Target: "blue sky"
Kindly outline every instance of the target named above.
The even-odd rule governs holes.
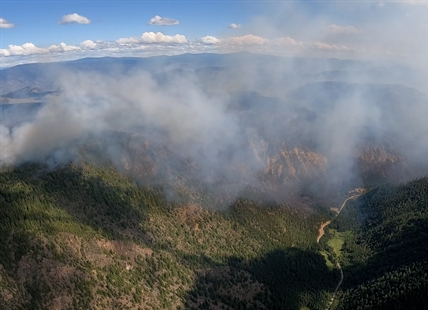
[[[428,1],[407,0],[399,2],[359,1],[243,1],[235,0],[221,1],[217,0],[207,1],[78,1],[0,0],[0,66],[4,67],[27,62],[50,61],[81,58],[87,56],[120,56],[124,55],[147,56],[162,54],[176,54],[186,52],[231,52],[240,50],[287,55],[292,54],[349,58],[391,57],[416,59],[420,62],[425,62],[428,32]],[[157,16],[170,25],[152,25],[148,22]],[[60,22],[67,15],[72,22]]]
[[[96,40],[115,40],[121,37],[140,35],[146,31],[161,31],[167,34],[183,33],[190,38],[196,38],[208,35],[217,35],[228,29],[228,25],[232,23],[245,23],[258,6],[240,1],[36,1],[2,0],[0,16],[16,25],[9,31],[2,30],[2,40],[0,48],[6,48],[10,43],[19,45],[29,42],[39,45],[48,45],[65,41],[69,44],[77,44],[87,39]],[[62,25],[58,24],[63,15],[77,13],[90,19],[91,23],[87,25]],[[172,18],[179,21],[179,25],[172,27],[147,25],[148,21],[156,15]]]

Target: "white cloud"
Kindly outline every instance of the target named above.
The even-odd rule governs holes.
[[[201,42],[205,44],[217,44],[221,42],[221,40],[213,36],[205,36],[201,38]]]
[[[360,33],[360,30],[353,26],[340,26],[335,24],[331,24],[333,25],[328,26],[328,31],[333,34],[356,34]]]
[[[248,35],[224,38],[219,38],[212,36],[207,36],[200,38],[199,43],[206,46],[214,46],[218,49],[222,50],[225,49],[229,51],[246,50],[255,52],[259,51],[276,53],[281,52],[297,52],[303,50],[305,47],[304,43],[289,37],[283,37],[271,39],[261,37],[250,34]]]
[[[268,39],[263,38],[259,36],[252,35],[252,34],[242,36],[225,38],[221,40],[221,42],[226,44],[233,45],[241,45],[239,46],[246,45],[262,45],[268,42]]]
[[[303,42],[301,42],[289,37],[284,37],[282,38],[276,38],[270,41],[272,44],[280,46],[297,47],[304,47],[304,46]]]
[[[381,2],[377,3],[377,5],[380,9],[381,8],[385,7],[385,3],[384,2]]]
[[[68,45],[62,42],[58,45],[52,45],[47,49],[51,52],[68,52],[73,51],[80,50],[80,47]]]
[[[33,43],[26,43],[20,46],[16,45],[9,45],[9,49],[0,49],[0,55],[4,56],[25,55],[48,53],[49,51],[48,49],[40,48],[36,47]]]
[[[241,25],[239,24],[231,23],[228,27],[231,29],[236,29],[241,28]]]
[[[90,40],[86,40],[84,41],[79,45],[83,48],[85,48],[94,49],[97,45],[97,43],[93,42],[95,41]]]
[[[70,60],[86,57],[116,56],[120,57],[135,56],[149,57],[159,55],[174,55],[186,53],[249,51],[277,54],[289,54],[304,55],[308,53],[312,55],[322,54],[327,55],[344,54],[353,55],[357,53],[368,55],[386,55],[385,49],[363,48],[359,46],[311,41],[300,41],[290,37],[279,37],[269,38],[258,36],[252,34],[223,38],[212,36],[204,36],[199,39],[188,41],[184,35],[166,35],[160,32],[145,32],[139,37],[121,38],[115,41],[97,41],[87,40],[82,42],[77,46],[69,45],[62,43],[45,48],[40,48],[31,43],[26,43],[20,46],[10,44],[8,49],[0,49],[1,67],[7,67],[23,63],[53,61]]]
[[[6,49],[0,49],[0,56],[5,57],[10,56],[10,51]]]
[[[137,37],[131,37],[127,38],[121,38],[115,41],[119,44],[122,45],[126,45],[137,44],[141,43],[141,39]]]
[[[178,25],[179,23],[179,21],[177,20],[165,17],[161,17],[157,15],[155,17],[151,18],[149,22],[147,23],[150,25],[159,25],[163,26],[174,25]]]
[[[140,44],[147,43],[172,43],[181,44],[186,43],[188,42],[185,36],[183,35],[177,34],[172,36],[166,35],[160,32],[155,33],[153,32],[144,32],[141,37],[137,37],[121,38],[115,41],[119,44],[124,45]]]
[[[156,34],[153,32],[146,32],[141,36],[142,42],[147,43],[187,43],[187,38],[183,35],[177,34],[173,36],[166,35],[162,34],[164,33],[158,32]]]
[[[354,49],[344,45],[329,44],[321,42],[317,42],[311,46],[315,49],[326,51],[337,52],[353,52],[354,50]]]
[[[74,13],[72,14],[64,15],[61,20],[60,23],[61,24],[77,23],[80,24],[89,24],[91,21],[87,18],[76,13]]]
[[[304,46],[303,42],[298,41],[290,37],[283,37],[271,39],[261,37],[250,34],[248,35],[240,36],[224,38],[219,38],[212,36],[205,36],[200,39],[201,42],[205,44],[226,44],[233,45],[231,44],[242,45],[264,45],[264,44],[268,45],[289,46],[298,46],[302,47]]]
[[[6,20],[0,17],[0,28],[13,28],[14,26],[14,24],[9,22]]]

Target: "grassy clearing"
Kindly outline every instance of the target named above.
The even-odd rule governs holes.
[[[333,270],[335,268],[333,263],[329,260],[328,253],[325,251],[319,251],[320,254],[325,258],[326,264],[329,269],[329,270]]]
[[[333,237],[327,241],[327,245],[331,247],[337,257],[340,257],[342,248],[346,238],[351,236],[352,232],[351,231],[339,232],[337,230],[333,229],[329,229],[329,234]]]

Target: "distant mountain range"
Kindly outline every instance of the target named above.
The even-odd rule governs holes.
[[[397,65],[377,64],[372,62],[351,60],[306,58],[292,57],[288,58],[275,56],[246,53],[235,53],[233,54],[186,54],[175,56],[159,56],[147,58],[129,57],[117,58],[113,57],[91,58],[55,63],[41,63],[20,65],[1,70],[1,79],[0,94],[6,94],[27,87],[37,87],[41,89],[51,90],[53,82],[65,71],[97,72],[101,74],[127,74],[136,70],[143,70],[155,74],[164,74],[176,70],[195,71],[198,76],[216,74],[238,68],[242,74],[244,72],[258,75],[261,82],[272,82],[273,78],[284,87],[288,89],[292,86],[300,85],[311,82],[320,81],[377,82],[393,84],[417,85],[422,76],[427,76],[421,70]]]

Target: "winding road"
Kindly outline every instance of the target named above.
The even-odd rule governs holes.
[[[330,220],[328,221],[327,221],[321,224],[321,225],[318,231],[317,242],[318,244],[320,239],[324,234],[324,228],[331,223],[331,220]]]
[[[337,212],[337,214],[332,218],[334,219],[329,220],[326,222],[322,223],[318,231],[317,242],[318,244],[320,239],[324,234],[324,228],[330,224],[340,213],[348,201],[352,199],[354,200],[362,194],[358,194],[356,195],[351,196],[347,198],[346,198]]]
[[[324,228],[330,224],[333,220],[337,218],[337,217],[345,206],[348,201],[352,199],[353,200],[354,200],[363,194],[361,193],[354,195],[347,198],[346,198],[337,212],[337,213],[332,219],[325,222],[321,224],[319,230],[318,228],[317,242],[318,244],[320,239],[324,234]],[[336,287],[332,297],[328,304],[325,310],[329,310],[333,303],[336,296],[337,292],[341,285],[343,281],[344,277],[343,272],[341,266],[339,262],[337,262],[336,265],[340,272],[341,276],[340,280]]]
[[[338,261],[336,265],[339,270],[341,274],[341,277],[339,282],[335,289],[335,290],[331,299],[329,302],[328,306],[327,306],[326,310],[329,310],[333,303],[337,292],[343,281],[344,277],[342,269],[339,262]]]

